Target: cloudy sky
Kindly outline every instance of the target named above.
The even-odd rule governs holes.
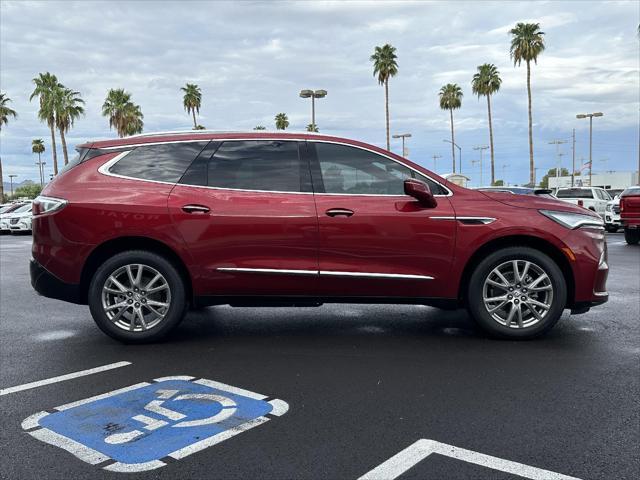
[[[480,182],[479,152],[472,147],[488,143],[486,101],[474,98],[469,84],[478,64],[495,63],[504,81],[493,101],[497,177],[516,184],[528,180],[528,159],[525,67],[515,68],[509,58],[509,29],[518,21],[540,22],[548,46],[532,71],[535,156],[540,175],[557,163],[552,139],[569,139],[576,128],[576,158],[588,157],[588,120],[575,120],[575,113],[602,111],[606,115],[594,121],[594,170],[631,170],[637,168],[639,104],[639,3],[622,1],[456,2],[316,2],[112,1],[108,2],[0,1],[0,87],[11,99],[20,117],[2,130],[0,147],[5,175],[16,172],[19,180],[38,177],[30,145],[33,138],[43,138],[47,144],[46,169],[51,170],[49,129],[37,121],[37,101],[29,103],[33,77],[46,70],[56,74],[62,83],[80,92],[86,101],[86,114],[67,137],[71,146],[92,139],[116,136],[100,112],[108,88],[125,88],[141,106],[145,116],[145,131],[190,129],[191,119],[183,110],[180,89],[186,82],[200,84],[204,98],[199,122],[212,130],[249,130],[259,124],[272,128],[275,113],[286,112],[295,131],[310,123],[310,101],[298,98],[300,88],[327,89],[329,95],[317,103],[317,123],[321,131],[384,145],[384,92],[374,79],[369,58],[375,46],[390,43],[397,47],[399,74],[390,83],[392,133],[412,132],[409,157],[433,170],[433,155],[439,155],[436,172],[451,172],[451,159],[448,112],[439,110],[437,92],[444,83],[458,83],[464,91],[463,107],[454,114],[457,142],[462,148],[463,172]],[[563,165],[571,165],[571,142],[561,146]],[[488,152],[485,152],[483,183],[488,183]],[[398,140],[391,147],[400,152]]]

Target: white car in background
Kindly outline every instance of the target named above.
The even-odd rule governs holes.
[[[620,215],[620,200],[619,195],[616,195],[613,200],[609,201],[607,204],[605,214],[605,227],[608,232],[615,233],[618,229],[622,227]]]
[[[604,219],[607,205],[612,199],[605,189],[596,187],[573,187],[571,188],[558,188],[555,194],[556,198],[567,203],[572,203],[595,212],[599,214]]]
[[[2,233],[26,231],[31,231],[32,206],[32,202],[27,202],[10,213],[1,215],[0,218],[0,232]]]

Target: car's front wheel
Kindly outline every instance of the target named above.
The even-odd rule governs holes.
[[[93,318],[100,329],[113,338],[128,343],[143,343],[159,340],[176,327],[185,315],[187,304],[184,281],[173,264],[161,256],[148,251],[129,251],[115,255],[104,262],[96,271],[89,287],[88,302]]]
[[[554,326],[561,316],[567,302],[567,291],[566,282],[562,272],[556,263],[547,255],[536,249],[522,246],[505,248],[489,255],[478,264],[471,276],[468,289],[468,306],[470,314],[483,329],[492,335],[505,338],[526,339],[538,336],[546,332]]]

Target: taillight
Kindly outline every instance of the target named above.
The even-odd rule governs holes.
[[[620,199],[619,208],[619,210],[621,213],[624,209],[624,203],[625,203],[623,198]]]
[[[578,206],[583,207],[584,205],[584,204],[583,200],[578,200]]]
[[[32,209],[33,215],[49,214],[59,210],[63,208],[68,202],[64,199],[43,196],[39,196],[34,200]]]

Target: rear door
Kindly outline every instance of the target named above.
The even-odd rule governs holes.
[[[196,264],[197,278],[194,282],[194,294],[210,296],[247,296],[278,295],[305,296],[315,294],[318,266],[317,252],[318,226],[308,163],[299,156],[299,144],[295,141],[271,140],[232,140],[210,144],[207,152],[196,160],[170,194],[169,207],[174,222],[181,234]]]

